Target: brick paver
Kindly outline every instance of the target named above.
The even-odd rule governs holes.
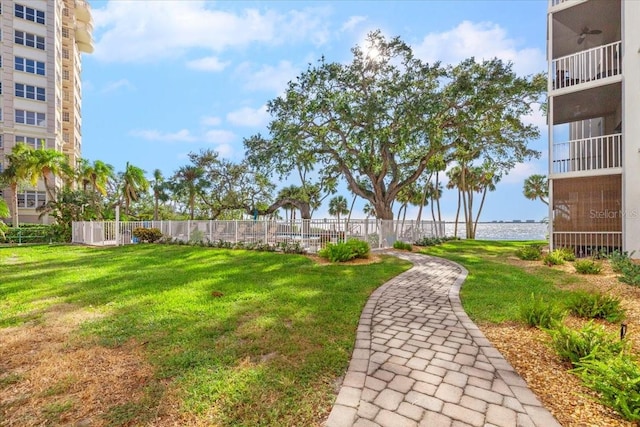
[[[375,426],[391,427],[402,426],[446,427],[451,426],[483,426],[512,427],[516,426],[561,427],[554,417],[545,409],[526,383],[484,336],[463,310],[459,298],[459,289],[467,274],[464,268],[450,261],[418,254],[392,253],[413,263],[415,267],[384,284],[373,293],[362,312],[351,363],[331,414],[325,423],[326,427]]]

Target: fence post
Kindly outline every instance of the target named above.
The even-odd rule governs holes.
[[[190,231],[191,220],[187,220],[187,242],[191,241],[190,240],[190,233],[191,229]]]

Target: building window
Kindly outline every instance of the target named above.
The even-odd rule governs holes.
[[[41,50],[45,50],[45,37],[39,36],[21,31],[15,30],[15,43],[21,45],[30,47],[34,47]]]
[[[45,113],[41,113],[37,112],[22,110],[15,110],[15,122],[17,123],[30,125],[44,127],[46,126],[46,117]]]
[[[15,4],[15,15],[16,17],[24,19],[41,24],[45,24],[45,12],[19,4]]]
[[[19,57],[15,57],[15,69],[18,71],[23,71],[28,73],[41,75],[45,76],[45,63],[43,62],[33,60],[25,58]]]
[[[17,83],[15,83],[15,96],[18,97],[35,100],[42,101],[46,101],[45,88]]]
[[[26,191],[17,193],[18,205],[19,208],[34,208],[42,206],[46,203],[46,193],[42,191]]]
[[[69,38],[69,28],[67,27],[62,27],[61,33],[64,38]]]
[[[37,139],[33,137],[21,136],[16,136],[15,139],[16,143],[23,143],[30,146],[32,148],[36,148],[37,146]]]
[[[0,134],[0,148],[3,148],[3,136],[4,135]]]
[[[63,121],[64,122],[69,122],[70,120],[70,116],[69,112],[64,112],[62,113]]]
[[[62,58],[64,59],[68,59],[70,58],[69,51],[68,49],[64,48],[62,50]]]
[[[70,75],[68,70],[63,70],[62,72],[62,76],[63,80],[69,80]]]

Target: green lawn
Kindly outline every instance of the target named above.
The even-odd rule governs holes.
[[[454,261],[464,266],[468,270],[469,274],[462,287],[460,296],[464,309],[474,321],[499,323],[518,320],[519,307],[521,303],[529,300],[532,294],[550,301],[561,303],[570,298],[571,293],[562,290],[562,286],[577,282],[580,278],[546,267],[539,262],[539,266],[526,270],[509,263],[508,258],[513,257],[516,249],[527,244],[544,242],[498,241],[458,240],[423,249],[423,253],[441,257]]]
[[[144,354],[156,373],[153,383],[147,385],[147,398],[113,408],[104,415],[106,423],[138,425],[152,419],[169,388],[172,396],[178,396],[182,412],[206,416],[206,424],[229,425],[313,425],[326,416],[332,404],[334,380],[345,371],[352,351],[359,315],[370,293],[387,280],[411,266],[391,256],[374,265],[320,266],[304,256],[177,246],[137,245],[115,248],[91,248],[71,246],[0,247],[0,328],[14,327],[39,321],[48,307],[63,303],[103,314],[99,319],[82,323],[73,340],[81,345],[116,347],[131,341],[144,344]],[[0,377],[9,377],[13,373],[0,370]]]

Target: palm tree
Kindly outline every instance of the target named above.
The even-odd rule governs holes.
[[[338,224],[338,229],[340,229],[340,215],[345,215],[349,213],[348,202],[344,196],[338,195],[331,199],[329,203],[329,214],[333,216],[337,216]]]
[[[4,199],[0,199],[0,218],[5,218],[10,216],[10,212],[8,207]],[[8,228],[6,224],[2,221],[0,221],[0,237],[5,237],[5,232]]]
[[[527,199],[534,200],[538,199],[548,206],[548,195],[549,191],[547,178],[545,175],[535,174],[525,179],[524,183],[523,194]]]
[[[451,189],[456,188],[458,193],[457,207],[455,220],[454,231],[454,237],[457,237],[458,230],[459,216],[461,205],[463,181],[462,178],[462,169],[458,164],[449,170],[446,174],[449,180],[445,188]]]
[[[176,196],[181,197],[186,197],[190,215],[190,219],[194,220],[195,204],[196,197],[200,190],[200,181],[204,175],[203,169],[197,166],[187,165],[179,168],[174,174],[172,180],[173,191]]]
[[[496,185],[500,180],[501,176],[495,172],[497,171],[489,165],[487,164],[474,169],[474,173],[476,176],[475,182],[477,183],[475,191],[482,192],[482,198],[473,226],[472,238],[475,238],[478,221],[485,201],[486,195],[488,191],[495,191]]]
[[[371,203],[366,203],[363,208],[363,212],[366,216],[367,218],[372,217],[370,216],[376,217],[375,208]]]
[[[151,187],[153,192],[154,202],[154,221],[159,221],[159,203],[160,201],[164,202],[168,200],[167,189],[167,184],[164,180],[164,178],[160,169],[155,169],[153,173],[153,178],[154,178],[151,182]]]
[[[52,184],[51,180],[57,175],[64,176],[69,170],[67,156],[61,152],[52,149],[42,148],[40,149],[32,149],[28,150],[28,168],[30,171],[31,184],[35,186],[39,178],[43,179],[48,200],[55,200],[57,191],[55,180]]]
[[[18,198],[18,189],[20,184],[31,179],[30,161],[29,154],[30,147],[22,143],[18,143],[13,148],[11,153],[5,156],[8,161],[8,166],[4,169],[0,175],[0,181],[9,187],[11,194],[11,199],[9,209],[11,213],[13,227],[19,227]]]
[[[127,162],[125,170],[122,176],[122,180],[121,195],[125,204],[125,213],[129,215],[130,206],[131,202],[138,200],[139,194],[148,190],[149,188],[149,183],[145,177],[145,171]]]

